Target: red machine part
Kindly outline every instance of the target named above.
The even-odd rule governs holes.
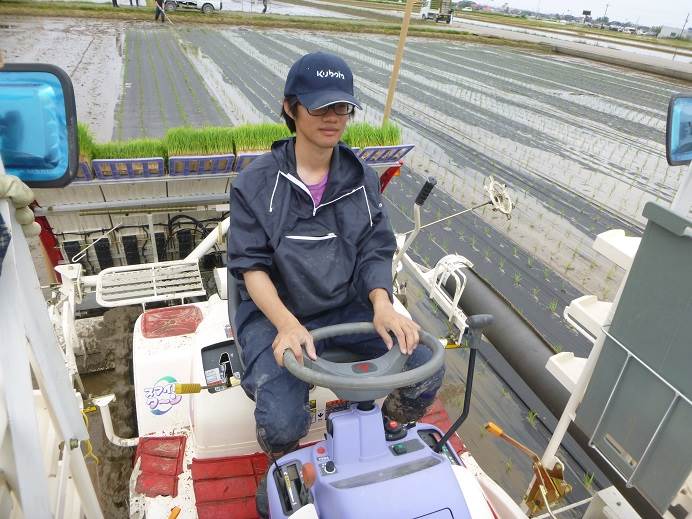
[[[194,333],[204,317],[201,311],[197,306],[191,305],[186,306],[169,307],[149,310],[144,313],[141,322],[142,335],[146,338],[157,338],[170,337]]]
[[[403,161],[399,161],[398,165],[393,166],[387,169],[380,177],[380,191],[383,193],[387,186],[394,176],[399,176],[401,168],[403,164]]]
[[[164,496],[177,496],[178,475],[182,473],[182,469],[186,438],[182,436],[168,436],[164,437],[144,437],[140,439],[134,459],[141,458],[140,473],[135,487],[136,491],[149,497]]]
[[[39,237],[43,245],[48,260],[49,260],[53,267],[59,265],[63,258],[57,239],[46,217],[42,216],[35,217],[35,221],[39,223],[41,227],[41,231]],[[55,274],[58,282],[61,281],[60,276],[56,271]]]
[[[257,518],[255,506],[255,494],[258,483],[268,468],[268,458],[263,452],[249,455],[199,460],[194,459],[192,463],[192,477],[198,515],[199,519],[225,519],[231,517],[235,519],[253,519]]]

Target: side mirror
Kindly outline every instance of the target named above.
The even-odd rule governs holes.
[[[666,154],[667,160],[670,165],[684,165],[689,164],[692,160],[692,93],[688,94],[678,94],[673,96],[669,103],[666,133]]]
[[[7,173],[18,177],[30,187],[62,187],[70,183],[77,173],[78,162],[77,120],[73,86],[69,77],[63,70],[53,65],[41,64],[5,64],[0,70],[0,155]]]

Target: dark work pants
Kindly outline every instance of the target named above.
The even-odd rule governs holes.
[[[276,329],[258,309],[244,319],[238,328],[238,336],[246,369],[241,385],[247,393],[253,396],[256,403],[255,416],[258,440],[265,450],[273,452],[284,452],[307,434],[311,421],[308,399],[309,386],[289,373],[286,369],[276,364],[271,346],[277,334]],[[442,383],[444,368],[431,378],[408,387],[395,390],[386,400],[383,411],[388,417],[404,423],[420,419],[432,403]],[[336,324],[351,322],[372,321],[373,313],[371,306],[358,302],[353,302],[344,307],[327,312],[302,324],[309,330]],[[335,344],[359,353],[367,353],[376,358],[388,350],[378,335],[362,336],[340,336],[335,339],[320,341],[315,345],[318,354]],[[426,346],[418,346],[405,364],[406,370],[418,367],[428,360],[432,354]],[[253,304],[245,300],[240,306]],[[248,314],[239,308],[239,314]]]
[[[165,15],[163,11],[163,5],[156,4],[155,13],[155,21],[158,21],[159,17],[161,18],[161,22],[165,24]]]

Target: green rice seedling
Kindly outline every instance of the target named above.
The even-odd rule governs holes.
[[[540,289],[536,287],[533,287],[531,291],[532,295],[535,300],[538,300],[538,295],[540,291]]]
[[[505,463],[505,469],[506,473],[510,473],[511,472],[513,467],[513,463],[511,458],[507,458],[507,459]]]
[[[484,247],[484,257],[486,261],[491,262],[490,255],[490,249],[486,247],[485,249]]]
[[[546,266],[543,270],[544,277],[545,281],[549,281],[550,271],[551,270],[547,267]]]
[[[582,480],[581,480],[583,485],[586,490],[591,491],[593,486],[594,481],[594,477],[595,477],[593,473],[586,473],[582,476]]]
[[[397,125],[391,122],[387,122],[381,127],[376,127],[364,122],[352,123],[348,125],[341,139],[350,146],[362,148],[369,146],[387,146],[400,144],[401,140],[401,130]]]
[[[558,301],[557,299],[553,299],[548,303],[548,307],[551,312],[551,313],[556,314],[558,306]]]
[[[531,256],[527,256],[527,264],[529,268],[532,268],[534,261],[532,257]]]
[[[514,286],[519,287],[521,283],[522,277],[520,273],[519,272],[515,272],[513,276],[513,278]]]
[[[234,128],[228,127],[211,127],[197,128],[184,127],[167,130],[164,140],[169,156],[182,156],[191,155],[198,156],[209,155],[228,154],[233,152],[233,144]]]
[[[533,411],[534,410],[529,410],[527,416],[527,420],[530,425],[535,429],[536,427],[537,419],[538,415],[537,412]]]
[[[274,141],[289,137],[292,134],[284,124],[276,123],[261,123],[259,124],[251,124],[238,126],[233,128],[233,145],[236,153],[254,151],[266,151],[270,149],[271,145]]]
[[[93,159],[139,158],[162,157],[167,160],[167,152],[163,140],[159,139],[136,139],[128,141],[117,141],[101,144],[95,144],[93,148]]]
[[[476,248],[476,239],[475,235],[472,235],[471,238],[471,246],[475,251],[479,250]]]
[[[504,274],[505,259],[502,257],[501,256],[498,263],[499,269],[499,270],[503,272]]]
[[[563,346],[560,344],[558,343],[553,346],[553,349],[555,353],[559,353],[563,351]]]
[[[510,394],[508,390],[504,387],[502,387],[501,390],[501,395],[505,398],[509,398],[510,396]]]
[[[83,162],[89,162],[93,156],[95,143],[91,131],[87,125],[83,123],[78,123],[78,132],[79,154],[79,160]]]

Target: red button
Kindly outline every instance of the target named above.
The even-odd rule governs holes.
[[[318,447],[316,450],[317,454],[321,455],[325,453],[326,452],[325,448],[321,447]]]
[[[397,421],[392,420],[388,422],[388,425],[389,429],[396,429],[399,425]]]

